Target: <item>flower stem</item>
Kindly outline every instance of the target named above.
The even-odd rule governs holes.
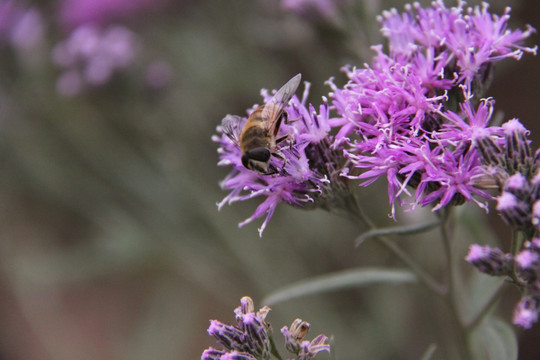
[[[269,337],[271,348],[271,353],[274,357],[275,359],[279,360],[283,360],[276,347],[273,335],[270,335]]]
[[[450,209],[446,209],[444,215],[440,228],[441,238],[443,243],[446,262],[447,286],[447,292],[444,296],[444,299],[450,312],[457,338],[457,346],[459,353],[460,359],[472,359],[469,343],[469,334],[461,316],[458,304],[456,276],[456,271],[453,251],[452,250],[452,243],[447,228],[450,213]]]

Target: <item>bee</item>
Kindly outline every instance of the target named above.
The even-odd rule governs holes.
[[[242,119],[240,116],[228,115],[222,120],[222,125],[223,133],[227,135],[232,141],[240,147],[242,155],[241,159],[242,163],[247,169],[266,175],[277,174],[278,170],[270,164],[271,157],[275,156],[283,161],[283,169],[286,163],[286,159],[276,146],[291,136],[288,134],[278,138],[278,133],[282,122],[288,123],[288,115],[284,108],[296,91],[301,81],[301,74],[297,74],[278,90],[266,104],[260,106],[251,113],[247,121],[240,131]]]

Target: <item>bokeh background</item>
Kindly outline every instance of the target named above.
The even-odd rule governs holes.
[[[277,88],[299,71],[312,86],[309,100],[316,105],[330,89],[323,83],[333,75],[339,85],[345,82],[339,68],[346,64],[360,65],[372,57],[368,46],[383,42],[375,18],[383,9],[403,7],[404,1],[360,0],[313,1],[320,8],[303,7],[311,1],[243,0],[96,0],[0,1],[0,360],[67,359],[198,359],[205,348],[215,343],[206,333],[209,318],[233,322],[233,310],[245,294],[254,298],[257,306],[264,296],[285,285],[325,273],[364,266],[402,267],[391,255],[371,241],[354,250],[358,228],[348,220],[322,210],[304,211],[281,205],[261,239],[258,235],[259,220],[240,229],[236,225],[254,211],[258,200],[227,206],[218,213],[216,205],[226,194],[217,185],[229,170],[217,167],[216,145],[210,139],[225,113],[245,114],[246,109],[261,101],[260,88]],[[274,306],[269,318],[276,331],[299,316],[312,324],[312,336],[321,332],[334,336],[337,359],[419,359],[429,344],[447,331],[431,320],[445,316],[440,304],[429,303],[421,287],[379,285],[292,300]],[[518,117],[532,132],[535,148],[538,144],[539,58],[526,54],[520,63],[508,60],[499,65],[489,96],[496,98],[496,107],[507,118]],[[514,28],[528,24],[540,29],[540,1],[491,1],[491,10],[499,14],[510,4]],[[440,246],[429,233],[401,240],[402,245],[436,273],[440,262]],[[388,225],[385,184],[359,192],[360,199],[380,225]],[[523,359],[537,359],[538,327],[520,335]],[[506,321],[518,296],[513,288],[499,312]],[[497,217],[492,218],[494,233],[506,234]],[[421,222],[430,212],[402,215]],[[475,209],[463,207],[464,216],[484,216]],[[528,45],[539,42],[535,35]]]

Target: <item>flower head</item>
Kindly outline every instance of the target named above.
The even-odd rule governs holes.
[[[242,162],[243,155],[239,143],[227,136],[224,126],[218,126],[218,135],[212,139],[219,144],[218,152],[220,159],[218,165],[232,167],[232,171],[221,183],[222,188],[231,191],[218,205],[220,209],[224,204],[258,197],[262,197],[263,201],[249,218],[239,224],[240,227],[266,214],[266,218],[259,230],[260,236],[280,202],[303,208],[317,206],[325,206],[339,192],[345,190],[344,179],[339,176],[345,161],[340,152],[330,147],[329,105],[325,99],[317,111],[311,104],[306,104],[309,87],[307,83],[302,99],[294,96],[284,108],[291,122],[282,122],[277,137],[287,137],[276,146],[275,152],[282,155],[270,157],[269,168],[274,170],[268,174],[260,173],[246,168]],[[247,121],[245,117],[239,120],[237,131],[241,131]],[[271,99],[271,95],[263,89],[262,93],[265,103]]]
[[[500,172],[508,169],[494,170],[487,165],[499,165],[516,169],[531,158],[522,140],[527,133],[512,120],[502,127],[492,125],[493,100],[481,99],[479,95],[486,86],[494,63],[506,58],[520,59],[522,52],[536,53],[536,48],[525,47],[521,44],[534,30],[514,31],[505,28],[510,14],[508,8],[503,16],[490,15],[487,5],[467,9],[461,1],[456,7],[447,8],[442,1],[434,1],[431,7],[423,8],[418,4],[407,5],[401,15],[395,8],[379,17],[383,34],[389,41],[389,54],[385,54],[381,46],[372,47],[377,52],[371,63],[363,68],[345,67],[349,81],[342,89],[330,81],[332,102],[340,118],[331,120],[332,125],[339,127],[334,147],[345,146],[345,154],[354,170],[347,173],[349,178],[364,180],[360,185],[367,186],[380,177],[386,177],[392,218],[395,204],[403,204],[403,195],[413,195],[411,207],[432,205],[434,211],[447,206],[473,201],[487,209],[485,201],[493,198],[486,190],[493,188],[504,179]],[[489,145],[502,153],[507,148],[524,155],[514,162],[496,163],[498,155],[488,152]],[[415,194],[408,192],[412,188]]]

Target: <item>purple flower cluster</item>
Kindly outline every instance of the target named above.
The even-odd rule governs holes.
[[[135,34],[125,27],[118,25],[110,26],[104,29],[91,25],[82,25],[71,32],[68,38],[55,46],[52,51],[52,58],[55,64],[63,70],[57,80],[57,89],[60,94],[68,96],[76,95],[85,87],[102,85],[108,82],[114,73],[121,71],[131,64],[137,52],[138,40]]]
[[[266,214],[261,233],[280,201],[299,206],[317,202],[337,188],[345,189],[343,177],[362,180],[360,185],[367,186],[382,177],[387,179],[391,217],[395,216],[395,205],[408,205],[410,210],[418,206],[433,206],[433,210],[472,201],[484,208],[492,197],[487,190],[502,187],[501,170],[513,175],[515,169],[506,167],[499,171],[489,160],[495,155],[486,150],[487,143],[498,149],[508,149],[512,140],[505,135],[510,125],[496,126],[492,125],[493,99],[481,99],[482,92],[487,88],[495,63],[506,58],[519,59],[524,52],[536,53],[536,48],[525,47],[522,42],[535,30],[529,27],[524,31],[507,29],[509,7],[502,16],[489,14],[487,5],[465,9],[463,1],[450,9],[440,0],[425,9],[416,4],[406,6],[402,15],[394,9],[379,17],[383,33],[388,39],[388,55],[381,45],[372,47],[377,52],[371,63],[359,68],[349,66],[344,69],[350,81],[342,88],[329,80],[331,105],[324,101],[317,113],[312,105],[306,105],[306,91],[302,100],[294,97],[286,108],[290,119],[301,119],[282,127],[280,136],[290,134],[293,145],[288,148],[286,144],[279,149],[287,160],[285,171],[277,175],[261,175],[242,167],[240,148],[224,136],[221,127],[213,140],[219,143],[220,165],[232,166],[233,170],[222,183],[223,188],[232,191],[218,206],[259,196],[266,198],[253,214],[241,226]],[[337,116],[329,116],[329,109],[337,111]],[[330,129],[335,129],[335,137],[329,136]]]
[[[220,159],[218,166],[232,166],[232,171],[221,183],[222,188],[231,191],[217,206],[221,209],[222,205],[258,197],[265,198],[252,215],[238,226],[242,226],[266,214],[266,218],[259,230],[260,236],[279,203],[284,202],[291,205],[301,207],[325,206],[332,199],[328,197],[335,195],[345,185],[339,175],[344,160],[338,151],[330,148],[329,106],[325,99],[317,111],[311,104],[306,104],[310,83],[306,83],[302,100],[294,95],[285,109],[291,122],[281,124],[279,136],[288,135],[292,138],[277,145],[278,150],[286,158],[286,163],[277,158],[272,158],[270,165],[277,169],[284,168],[278,174],[272,175],[261,174],[245,168],[241,162],[242,154],[239,146],[226,135],[222,126],[218,126],[217,130],[219,134],[211,139],[219,144],[218,152]],[[262,95],[265,102],[270,101],[271,95],[263,89]],[[248,119],[244,118],[241,127]],[[250,112],[258,108],[255,106]]]
[[[234,310],[235,314],[237,325],[229,325],[216,320],[211,320],[208,330],[209,335],[213,336],[226,349],[222,350],[210,347],[203,352],[200,360],[268,360],[275,349],[272,349],[271,334],[271,326],[266,321],[266,317],[271,308],[265,306],[255,313],[253,300],[248,297],[242,297],[240,306]],[[297,318],[291,327],[291,332],[285,327],[281,330],[285,337],[286,345],[289,350],[297,355],[297,360],[312,360],[320,351],[330,351],[329,345],[324,343],[329,339],[323,335],[319,335],[312,341],[302,341],[309,329],[309,324]],[[298,346],[292,350],[288,346],[293,343],[298,343]]]
[[[393,215],[395,203],[402,204],[402,195],[412,195],[408,189],[415,189],[414,201],[406,203],[412,207],[434,205],[433,211],[451,204],[473,201],[484,207],[480,199],[491,199],[484,182],[489,178],[476,145],[476,138],[492,138],[501,147],[505,146],[502,128],[491,124],[493,102],[490,98],[479,101],[479,95],[485,88],[495,62],[508,58],[519,59],[524,51],[536,53],[536,48],[526,48],[519,44],[532,33],[532,27],[524,31],[506,29],[509,8],[503,16],[490,15],[486,6],[465,9],[461,1],[457,7],[447,8],[442,1],[436,1],[428,8],[407,5],[404,13],[400,14],[395,10],[384,12],[380,19],[383,33],[389,40],[389,54],[385,54],[381,46],[373,47],[377,54],[371,64],[363,68],[345,67],[349,82],[341,89],[331,81],[333,105],[340,116],[330,124],[340,128],[335,140],[338,146],[345,145],[345,154],[353,165],[348,177],[363,180],[362,185],[367,186],[382,176],[388,180],[388,193]]]
[[[44,38],[45,25],[41,14],[36,8],[26,5],[24,1],[4,0],[0,0],[0,41],[7,43],[17,49],[22,50],[32,49],[42,42]]]
[[[497,276],[507,276],[515,282],[523,290],[523,295],[521,299],[515,307],[513,320],[514,324],[526,329],[531,328],[534,323],[538,320],[538,315],[540,311],[540,238],[536,237],[531,240],[526,242],[524,248],[514,256],[508,253],[503,253],[502,250],[488,246],[471,245],[469,253],[465,259],[480,271],[487,274]]]

